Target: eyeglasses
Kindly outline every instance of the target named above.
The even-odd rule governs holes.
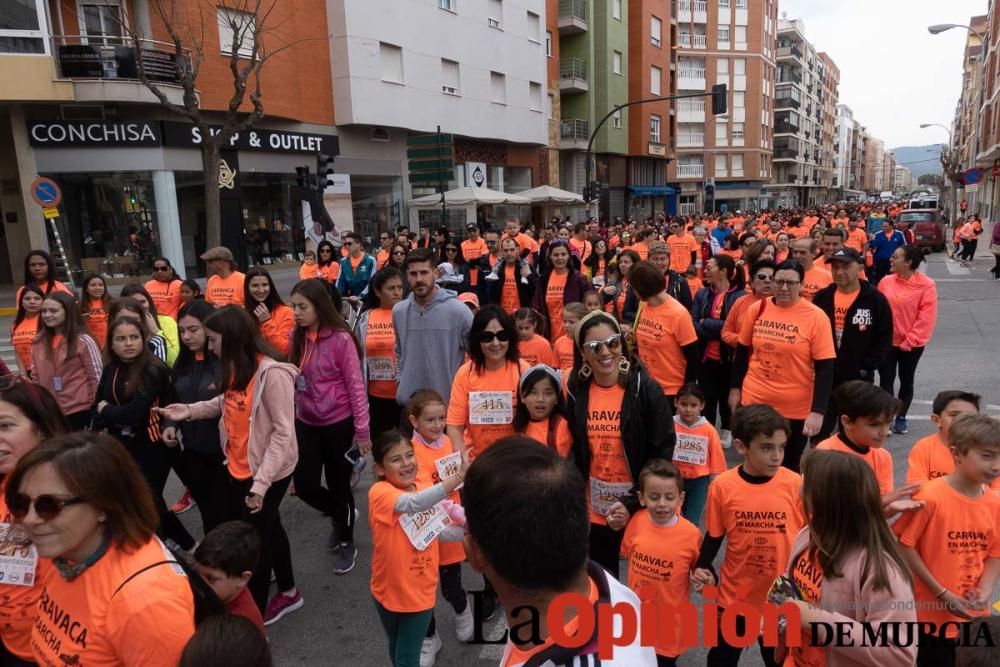
[[[353,241],[344,241],[342,245],[346,247],[349,247],[355,245],[355,242]]]
[[[153,270],[157,272],[169,271],[171,267],[167,266],[153,266]]]
[[[773,280],[773,276],[769,274],[760,273],[755,275],[755,279],[762,282],[770,282]]]
[[[385,241],[390,240],[390,237],[388,236],[381,236],[380,239],[381,241]]]
[[[773,284],[779,289],[790,289],[799,286],[801,283],[801,281],[795,280],[773,280]]]
[[[403,250],[395,250],[390,254],[395,255],[404,255],[407,253]]]
[[[326,253],[327,254],[332,253],[332,250],[328,248],[324,248],[319,251],[321,255],[322,254]]]
[[[589,341],[582,344],[582,348],[592,354],[597,354],[602,346],[607,346],[608,350],[613,353],[619,351],[621,348],[621,336],[618,334],[614,334],[602,340]]]
[[[65,507],[86,502],[86,499],[81,497],[61,498],[53,495],[43,494],[34,499],[24,493],[15,493],[8,497],[8,506],[11,513],[16,519],[21,520],[27,515],[33,504],[36,514],[44,521],[50,521],[60,514]]]
[[[500,342],[508,342],[510,338],[509,332],[501,330],[496,332],[484,331],[477,336],[480,343],[485,344],[492,343],[494,339]]]
[[[449,247],[445,249],[446,254],[447,253],[457,253],[458,249],[453,247]]]

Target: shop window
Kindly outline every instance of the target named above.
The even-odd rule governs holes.
[[[249,58],[253,55],[256,33],[256,22],[253,14],[223,7],[217,7],[217,14],[221,52],[225,55],[231,55],[235,44],[238,57]]]

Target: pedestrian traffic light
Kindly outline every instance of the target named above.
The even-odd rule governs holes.
[[[302,189],[310,189],[310,171],[308,166],[301,166],[295,168],[297,176],[296,178],[297,186]]]
[[[713,85],[712,90],[712,115],[722,115],[727,113],[727,84],[724,83]]]
[[[590,186],[584,186],[582,196],[585,203],[591,201],[591,190]]]
[[[705,185],[705,195],[708,199],[714,197],[715,188],[714,184],[710,183]]]
[[[325,188],[333,185],[334,166],[333,168],[334,156],[320,153],[317,157],[317,174],[318,186],[320,190],[325,190]]]

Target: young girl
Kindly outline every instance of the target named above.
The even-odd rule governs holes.
[[[84,276],[79,302],[81,306],[82,317],[87,329],[103,351],[107,336],[108,319],[111,301],[104,278],[97,273],[90,273]]]
[[[515,432],[531,438],[555,450],[564,458],[568,457],[574,441],[569,428],[568,412],[560,383],[560,377],[556,370],[547,365],[536,365],[526,371],[519,382],[519,401],[515,411],[514,424]]]
[[[356,329],[363,353],[362,368],[367,387],[370,417],[370,430],[374,435],[399,427],[401,411],[396,399],[398,384],[395,351],[395,330],[392,319],[392,309],[403,297],[403,276],[397,268],[388,264],[374,275],[370,284],[368,308],[360,315]]]
[[[370,587],[380,620],[387,634],[390,660],[393,667],[420,664],[421,651],[435,605],[438,580],[439,550],[432,540],[460,541],[463,531],[454,525],[438,533],[441,523],[454,522],[464,524],[464,515],[453,506],[443,502],[463,481],[468,465],[467,460],[441,482],[421,490],[417,484],[418,464],[413,444],[394,429],[377,437],[372,448],[376,481],[369,490],[369,522],[373,545]],[[414,515],[419,514],[424,520],[436,516],[447,511],[449,520],[414,522]],[[435,654],[440,648],[440,641],[429,647]]]
[[[595,290],[590,290],[583,294],[582,302],[586,307],[589,313],[590,312],[601,310],[602,307],[600,294]]]
[[[73,295],[54,291],[42,302],[40,316],[42,327],[32,346],[31,367],[34,381],[48,389],[55,397],[73,430],[83,430],[90,423],[90,408],[94,401],[102,369],[100,347],[86,331]]]
[[[534,309],[527,307],[522,307],[515,312],[514,316],[519,339],[519,358],[525,361],[530,365],[544,364],[552,366],[556,365],[556,358],[551,345],[545,337],[543,316]]]
[[[195,279],[187,279],[182,282],[180,289],[181,299],[181,305],[186,305],[197,299],[203,299],[202,289]]]
[[[266,341],[283,355],[287,356],[290,344],[290,337],[295,324],[292,310],[282,302],[271,276],[266,269],[257,267],[247,271],[244,284],[244,303],[247,310],[259,324],[260,333]]]
[[[727,467],[719,433],[702,415],[705,403],[705,394],[697,384],[687,383],[677,393],[675,403],[677,413],[674,417],[676,440],[673,457],[673,462],[679,470],[684,480],[685,494],[682,512],[685,518],[697,525],[705,508],[709,483],[712,476],[726,471]]]
[[[145,316],[146,324],[151,335],[161,335],[166,345],[166,364],[172,368],[180,351],[180,346],[176,322],[172,317],[159,314],[151,296],[142,285],[134,283],[122,287],[121,297],[130,297],[139,303]]]
[[[568,372],[573,368],[574,340],[576,327],[581,319],[589,312],[584,304],[578,302],[567,304],[563,309],[563,321],[566,333],[554,342],[553,347],[557,360],[558,368],[564,372]]]
[[[139,323],[143,331],[147,346],[156,358],[166,363],[167,359],[167,342],[161,331],[154,334],[149,333],[149,326],[152,315],[143,309],[139,301],[131,297],[122,297],[112,303],[109,314],[109,319],[113,320],[119,317],[129,318]]]
[[[417,489],[424,489],[452,475],[462,467],[462,454],[454,450],[451,440],[445,433],[446,407],[440,395],[431,390],[420,390],[411,398],[406,408],[407,419],[413,430],[412,443],[417,462],[416,485]],[[439,544],[440,556],[439,575],[442,595],[452,606],[455,613],[456,635],[459,641],[466,642],[472,638],[474,628],[472,610],[468,602],[461,578],[461,564],[465,559],[464,547],[461,543],[443,542]],[[433,614],[424,641],[435,654],[441,645],[436,633],[436,622]],[[460,504],[459,491],[453,490],[447,498],[456,505]]]
[[[40,324],[39,315],[44,297],[42,290],[35,285],[31,284],[24,287],[21,291],[17,306],[17,312],[10,331],[11,344],[14,349],[19,373],[22,377],[26,378],[30,377],[32,346],[34,340],[37,336]]]
[[[319,271],[316,254],[313,250],[306,250],[303,255],[303,262],[300,268],[299,274],[300,280],[321,277]]]

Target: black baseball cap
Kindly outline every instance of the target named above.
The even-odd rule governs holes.
[[[862,259],[859,253],[852,248],[842,247],[836,251],[830,256],[828,261],[831,262],[837,261],[851,263],[862,263]]]

